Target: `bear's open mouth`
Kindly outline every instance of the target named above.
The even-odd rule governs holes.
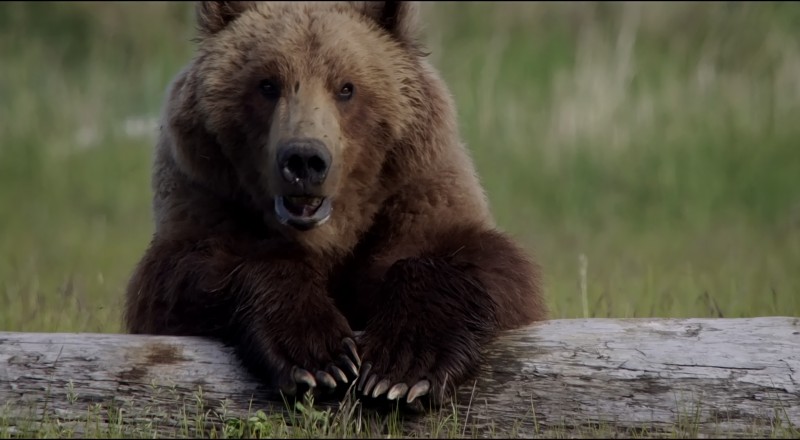
[[[324,197],[302,196],[279,196],[275,198],[275,212],[279,221],[283,224],[287,224],[299,230],[307,230],[320,225],[329,219],[332,209],[330,198]]]

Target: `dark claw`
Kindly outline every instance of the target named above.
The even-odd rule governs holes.
[[[357,365],[360,366],[362,362],[358,354],[357,350],[357,346],[354,340],[346,336],[343,341],[343,343],[346,347]]]
[[[316,373],[316,380],[321,384],[331,389],[336,389],[336,381],[333,376],[326,372],[322,370],[318,370]]]
[[[409,387],[404,383],[397,383],[388,391],[387,396],[387,400],[393,400],[397,399],[401,397],[405,394]]]
[[[375,385],[378,379],[378,377],[374,374],[369,377],[363,390],[363,395],[367,396],[371,393],[370,392]]]
[[[358,391],[362,391],[367,380],[372,366],[371,362],[365,362],[362,366],[361,372],[359,373],[360,379],[357,388]]]
[[[340,355],[340,363],[348,372],[352,373],[353,378],[359,376],[358,368],[349,357],[345,355]]]
[[[415,399],[428,393],[430,389],[430,382],[427,380],[421,380],[414,385],[409,391],[407,397],[407,403],[412,403]]]
[[[292,373],[292,377],[295,382],[300,383],[304,383],[308,385],[308,386],[312,388],[316,387],[316,382],[312,374],[306,370],[298,367],[294,367]]]
[[[343,371],[341,369],[334,365],[330,365],[328,369],[329,373],[339,382],[346,384],[350,382],[349,381],[347,377]]]
[[[391,382],[387,379],[385,379],[381,381],[375,386],[373,393],[372,391],[372,397],[375,398],[379,397],[381,395],[388,390],[388,389],[391,385]]]

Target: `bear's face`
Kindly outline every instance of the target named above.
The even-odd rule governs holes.
[[[198,54],[193,67],[193,104],[205,130],[214,137],[215,146],[235,175],[237,182],[267,218],[298,231],[309,230],[336,218],[338,208],[348,203],[359,203],[368,198],[390,149],[401,140],[413,117],[408,89],[415,76],[415,55],[409,44],[413,10],[408,6],[379,2],[352,4],[324,3],[220,2],[201,2],[198,6],[198,22],[201,34]],[[178,155],[195,161],[197,153],[188,143]]]

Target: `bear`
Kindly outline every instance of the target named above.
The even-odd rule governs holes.
[[[454,100],[420,41],[420,6],[415,2],[282,2],[196,1],[196,53],[166,88],[159,133],[153,157],[151,180],[154,232],[127,285],[123,315],[126,332],[137,334],[205,336],[230,345],[241,364],[259,380],[292,397],[308,392],[341,397],[343,388],[367,402],[413,405],[423,401],[440,405],[479,373],[484,347],[501,332],[546,319],[539,263],[496,224],[470,154],[460,138]]]

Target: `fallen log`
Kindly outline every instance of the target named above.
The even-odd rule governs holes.
[[[733,436],[800,435],[800,317],[765,317],[736,319],[618,319],[552,320],[505,333],[487,348],[483,372],[475,382],[460,389],[456,412],[446,407],[466,435],[507,435],[528,437],[566,429],[582,432],[651,435]],[[233,357],[231,349],[211,340],[192,337],[171,337],[116,334],[57,334],[0,332],[0,406],[0,428],[20,433],[21,419],[37,424],[46,419],[65,427],[87,417],[87,408],[95,407],[103,414],[98,423],[134,428],[138,425],[158,426],[158,432],[192,424],[200,412],[204,414],[203,427],[250,415],[259,409],[287,414],[291,410],[277,392],[253,380]],[[406,429],[425,429],[439,413],[404,418]],[[189,427],[187,435],[198,434]]]

